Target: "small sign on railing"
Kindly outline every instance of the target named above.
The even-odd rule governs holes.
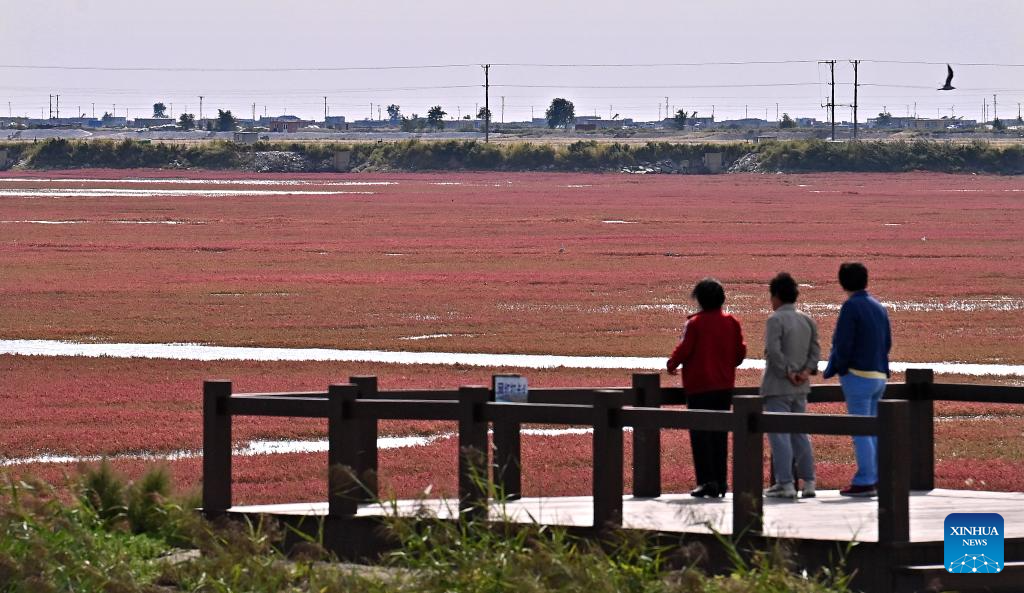
[[[526,403],[528,400],[528,386],[527,377],[517,375],[493,375],[493,386],[496,402]]]

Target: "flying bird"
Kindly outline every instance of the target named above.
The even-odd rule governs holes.
[[[948,73],[945,82],[944,86],[937,89],[937,90],[946,91],[956,89],[951,84],[954,74],[953,70],[949,64],[947,64],[947,69]]]

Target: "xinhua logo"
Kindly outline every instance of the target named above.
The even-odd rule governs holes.
[[[1004,559],[1004,518],[996,513],[953,513],[946,516],[944,524],[944,564],[947,571],[953,573],[997,573],[1002,570]]]

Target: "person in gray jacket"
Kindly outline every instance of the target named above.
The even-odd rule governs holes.
[[[760,390],[765,399],[765,412],[806,412],[807,395],[810,391],[810,376],[816,374],[820,353],[817,327],[812,318],[794,308],[799,292],[797,283],[789,273],[781,272],[770,281],[769,289],[774,312],[767,321],[765,343],[766,366]],[[769,433],[769,438],[773,459],[774,485],[763,492],[766,497],[781,498],[795,498],[797,494],[793,470],[794,462],[799,475],[803,480],[802,497],[815,497],[815,478],[813,452],[808,434]]]

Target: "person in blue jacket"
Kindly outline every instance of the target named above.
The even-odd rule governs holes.
[[[824,379],[838,375],[849,414],[877,416],[878,403],[884,392],[887,379],[890,375],[888,356],[891,349],[891,328],[886,308],[867,292],[868,270],[861,262],[845,262],[839,267],[838,280],[848,297],[841,307],[832,340],[832,347],[827,367],[823,374]],[[848,487],[840,491],[841,495],[866,497],[877,495],[878,471],[877,436],[853,436],[853,443],[857,465],[857,471]]]

